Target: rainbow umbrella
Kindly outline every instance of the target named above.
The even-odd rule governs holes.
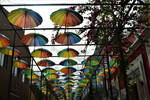
[[[72,32],[66,32],[62,34],[59,34],[55,39],[56,42],[64,45],[72,45],[76,43],[80,42],[81,38],[76,34],[75,34]]]
[[[99,60],[95,59],[91,58],[93,59],[90,58],[88,59],[81,62],[81,63],[87,66],[95,66],[99,65],[100,61],[99,63]]]
[[[30,33],[22,37],[21,42],[26,45],[31,46],[41,46],[45,45],[48,41],[48,39],[44,36],[40,34],[34,33]]]
[[[59,76],[58,74],[47,74],[45,77],[49,80],[55,80],[60,77]]]
[[[68,27],[71,26],[75,26],[81,24],[83,21],[83,17],[78,13],[77,12],[70,9],[60,9],[56,11],[51,14],[50,19],[57,25]]]
[[[78,63],[74,60],[70,59],[66,59],[62,61],[59,63],[59,64],[63,66],[72,66],[77,64]]]
[[[13,66],[21,69],[29,68],[28,64],[26,64],[28,63],[23,60],[17,60],[13,62]]]
[[[73,87],[71,86],[67,86],[67,85],[63,87],[66,89],[71,89]]]
[[[80,82],[76,84],[80,86],[80,87],[84,87],[87,86],[87,83],[84,83]]]
[[[65,67],[61,69],[61,72],[65,74],[71,74],[76,71],[76,69],[72,67]]]
[[[68,81],[64,83],[66,87],[67,86],[73,86],[74,84],[74,82]]]
[[[71,48],[66,48],[68,49],[63,49],[62,51],[58,52],[57,56],[58,55],[60,57],[68,58],[71,57],[75,57],[79,55],[79,53],[75,50]]]
[[[31,56],[39,58],[47,58],[52,56],[52,53],[46,49],[41,48],[39,49],[34,50],[31,54]]]
[[[30,28],[35,27],[41,24],[43,20],[41,16],[37,13],[34,11],[30,9],[24,8],[21,8],[14,10],[9,13],[8,15],[8,19],[10,22],[11,23],[16,26],[23,28]]]
[[[9,47],[0,48],[0,53],[4,53],[3,54],[12,56],[13,51],[13,47],[7,46]],[[14,49],[14,56],[19,56],[20,55],[20,51],[16,49]]]
[[[55,69],[51,68],[45,68],[47,69],[43,69],[42,72],[43,73],[49,74],[53,74],[57,72]]]
[[[1,34],[0,35],[0,48],[9,46],[11,43],[10,41],[5,35]]]
[[[32,74],[32,80],[40,79],[38,78],[40,77],[36,74]],[[31,79],[31,75],[27,75],[27,78],[30,79]]]
[[[82,83],[88,83],[90,80],[88,78],[84,78],[79,81]]]
[[[42,60],[41,60],[38,62],[37,63],[38,66],[44,66],[45,67],[50,66],[54,66],[55,64],[53,61],[46,59]]]

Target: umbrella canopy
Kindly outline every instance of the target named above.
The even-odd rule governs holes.
[[[81,62],[83,64],[87,66],[95,66],[99,65],[100,61],[99,63],[99,60],[92,58],[93,59],[90,58],[88,59],[85,61],[85,60]]]
[[[68,78],[76,75],[73,74],[65,74],[61,76]]]
[[[30,33],[22,37],[21,42],[25,44],[25,45],[32,46],[41,46],[45,45],[48,41],[48,39],[44,36],[40,34],[36,33]]]
[[[53,74],[57,72],[55,69],[51,68],[45,68],[47,69],[43,69],[42,72],[43,73],[49,74]]]
[[[21,69],[29,68],[28,64],[26,64],[28,63],[23,60],[17,60],[13,62],[13,66]]]
[[[7,46],[9,47],[0,48],[0,53],[4,53],[3,54],[12,56],[13,52],[13,47]],[[20,51],[16,49],[14,49],[14,56],[19,56],[20,55]]]
[[[74,82],[68,81],[64,83],[66,87],[67,86],[73,86],[74,84]]]
[[[67,77],[63,80],[72,81],[70,80],[75,80],[75,79],[71,77]]]
[[[36,80],[37,79],[38,81],[39,77],[37,74],[32,74],[32,80]],[[30,79],[31,79],[31,75],[27,75],[27,78]]]
[[[62,51],[58,52],[57,56],[58,55],[60,57],[68,58],[71,57],[75,57],[79,55],[79,53],[75,50],[71,48],[66,48],[68,49],[63,49]]]
[[[24,8],[21,8],[14,10],[9,13],[8,15],[8,19],[10,22],[11,23],[16,26],[23,28],[30,28],[35,27],[41,24],[43,20],[41,16],[37,13],[34,11],[30,9]]]
[[[81,24],[83,21],[83,17],[78,13],[77,12],[70,9],[60,9],[54,12],[50,15],[50,19],[57,25],[68,27],[71,26],[75,26]]]
[[[62,34],[59,34],[55,39],[56,42],[64,45],[72,45],[76,43],[80,42],[81,38],[76,34],[75,34],[72,32],[66,32]]]
[[[54,66],[55,64],[53,61],[46,59],[42,60],[41,60],[38,62],[37,63],[38,66],[42,66],[45,67],[50,66]]]
[[[9,46],[11,43],[10,41],[5,35],[1,34],[0,35],[0,48]]]
[[[59,76],[58,74],[47,74],[46,77],[48,80],[55,80],[60,77]]]
[[[34,50],[31,54],[31,56],[38,58],[47,58],[53,55],[52,54],[52,53],[46,49],[41,48],[39,49]]]
[[[72,67],[65,67],[61,69],[61,72],[65,74],[71,74],[76,71],[76,69]]]
[[[83,78],[85,79],[81,79],[80,82],[83,83],[88,83],[90,80],[87,78]]]
[[[70,59],[66,59],[62,61],[59,63],[59,64],[63,66],[72,66],[77,64],[78,63],[74,60]]]

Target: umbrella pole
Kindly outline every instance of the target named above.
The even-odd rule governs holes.
[[[8,74],[10,74],[9,78],[8,89],[8,100],[10,100],[11,87],[12,79],[12,71],[13,63],[14,53],[15,47],[16,37],[16,33],[14,31],[14,35],[13,40],[14,38],[13,43],[13,47],[11,60],[10,73]]]
[[[31,84],[30,86],[32,86],[32,75],[33,63],[33,59],[32,57],[31,68],[31,78],[30,76],[31,80],[30,83],[31,81],[30,85]],[[30,87],[30,100],[32,100],[32,92]]]

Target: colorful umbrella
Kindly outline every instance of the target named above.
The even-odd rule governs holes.
[[[2,47],[6,47],[10,45],[11,44],[10,41],[5,35],[1,34],[0,35],[0,49]]]
[[[14,10],[9,13],[8,15],[8,19],[10,22],[11,23],[16,26],[23,28],[30,28],[35,27],[41,24],[43,20],[41,16],[37,13],[34,11],[30,9],[23,8],[19,8],[19,9]]]
[[[76,69],[72,67],[65,67],[61,69],[61,72],[67,74],[71,74],[76,71]]]
[[[59,63],[59,64],[63,66],[72,66],[77,64],[78,63],[74,60],[70,59],[66,59],[62,61]]]
[[[63,80],[72,81],[70,80],[75,80],[75,79],[71,77],[67,77]]]
[[[13,62],[13,66],[21,69],[29,68],[28,64],[26,64],[28,63],[23,60],[17,60]]]
[[[95,59],[91,58],[93,59],[90,58],[85,61],[82,61],[81,63],[87,66],[95,66],[99,65],[100,61],[99,63],[99,60]]]
[[[64,45],[72,45],[76,43],[80,42],[81,39],[78,35],[71,32],[64,32],[66,33],[60,34],[59,34],[55,39],[56,42]]]
[[[56,11],[51,14],[50,19],[57,25],[68,27],[71,26],[75,26],[81,24],[83,20],[83,17],[78,13],[70,9],[60,9]]]
[[[13,51],[13,47],[7,46],[9,47],[0,48],[0,53],[1,53],[12,56]],[[14,49],[14,56],[19,56],[20,55],[20,51],[16,49]]]
[[[52,53],[46,49],[41,48],[39,49],[34,50],[31,54],[31,56],[39,58],[47,58],[52,56]]]
[[[22,37],[21,42],[25,44],[25,45],[32,46],[41,46],[45,45],[48,41],[48,39],[44,36],[40,34],[34,33],[30,33]]]
[[[65,74],[61,76],[68,78],[76,75],[73,74]]]
[[[84,78],[79,81],[82,83],[88,83],[90,80],[88,78]]]
[[[36,74],[32,74],[32,80],[40,79],[38,78],[40,77]],[[31,75],[28,75],[27,78],[30,79],[31,79]]]
[[[57,72],[55,69],[51,68],[45,68],[47,69],[43,69],[42,72],[43,73],[49,74],[53,74]]]
[[[63,49],[62,51],[58,52],[57,56],[58,55],[60,57],[68,58],[71,57],[75,57],[79,55],[79,53],[75,50],[71,48],[66,48],[68,49]]]
[[[58,74],[47,74],[46,77],[48,80],[55,80],[60,77],[59,76]]]
[[[42,66],[45,67],[50,66],[54,66],[55,64],[53,61],[46,59],[42,60],[41,60],[38,62],[37,63],[38,66]]]
[[[87,86],[87,83],[78,82],[80,83],[76,83],[81,87],[83,87]]]

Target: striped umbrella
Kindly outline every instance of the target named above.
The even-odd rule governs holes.
[[[57,56],[58,55],[60,57],[68,58],[71,57],[75,57],[79,55],[79,53],[75,50],[71,48],[66,48],[68,49],[63,49],[62,51],[58,52]]]
[[[51,68],[45,68],[47,69],[43,69],[42,72],[42,73],[49,74],[53,74],[57,72],[55,69]]]
[[[24,8],[18,8],[18,9],[11,11],[8,15],[8,19],[10,22],[11,23],[16,26],[23,28],[30,28],[35,27],[41,24],[43,20],[41,16],[37,13],[34,11],[30,9]]]
[[[1,34],[0,35],[0,48],[9,46],[11,43],[10,41],[5,35]]]
[[[59,64],[63,66],[72,66],[77,64],[78,63],[74,60],[70,59],[66,59],[62,61],[59,63]]]
[[[60,9],[54,12],[50,15],[50,19],[57,25],[63,26],[67,27],[74,26],[81,24],[83,20],[83,17],[78,13],[77,12],[70,9]]]
[[[28,63],[23,60],[17,60],[13,62],[13,66],[21,69],[29,68],[28,64],[26,64]]]
[[[72,45],[76,43],[80,42],[81,38],[76,34],[75,34],[72,32],[66,32],[62,34],[59,34],[55,39],[56,42],[64,45]]]
[[[54,66],[56,64],[52,61],[47,59],[42,59],[44,60],[41,60],[38,62],[37,63],[38,66],[48,67],[49,66]]]
[[[12,56],[13,52],[13,47],[7,46],[9,47],[0,48],[0,53],[4,53],[3,54]],[[19,56],[20,55],[20,51],[16,49],[14,49],[14,56]]]
[[[41,48],[39,49],[34,50],[31,54],[31,56],[38,58],[47,58],[52,56],[52,53],[46,49]]]
[[[65,74],[71,74],[76,71],[76,69],[72,67],[65,67],[61,69],[61,72]]]
[[[26,45],[31,46],[41,46],[45,45],[48,41],[48,39],[44,36],[40,34],[36,33],[30,33],[22,37],[21,42]]]

